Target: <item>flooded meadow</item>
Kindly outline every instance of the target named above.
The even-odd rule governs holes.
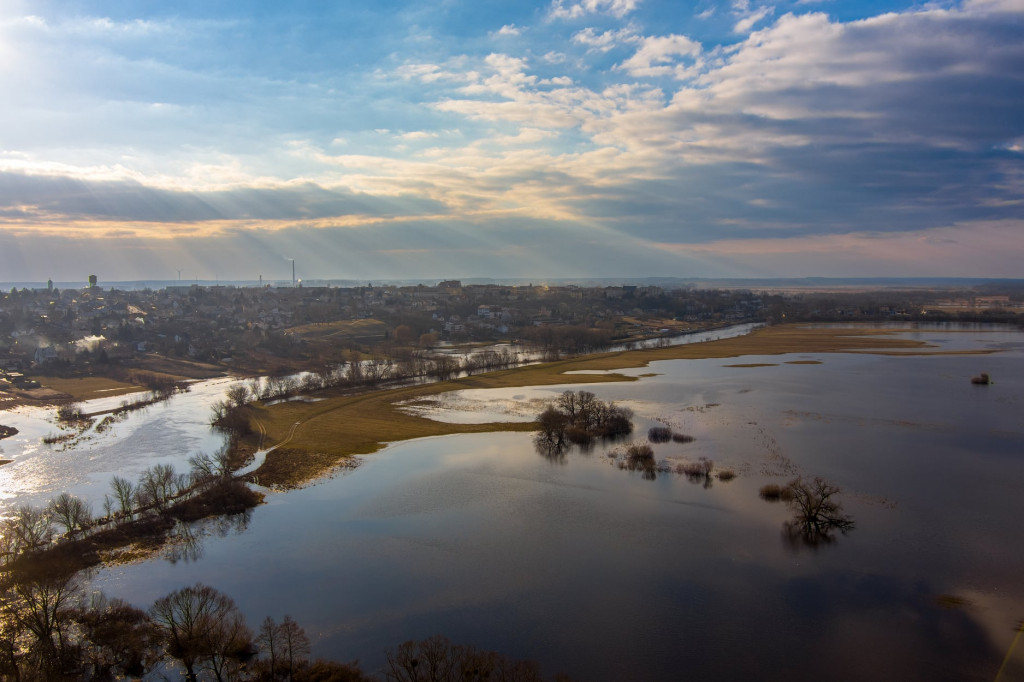
[[[200,581],[231,595],[252,623],[289,614],[308,631],[315,655],[360,662],[368,672],[380,669],[386,648],[436,634],[513,657],[538,660],[548,676],[559,670],[578,680],[771,679],[994,680],[1024,679],[1024,650],[1011,650],[1024,612],[1024,543],[1020,542],[1024,505],[1024,333],[1002,327],[907,328],[903,333],[947,351],[997,350],[990,355],[822,353],[663,361],[620,372],[638,378],[633,382],[454,391],[405,407],[417,414],[459,423],[530,420],[565,390],[585,390],[633,411],[633,434],[623,439],[546,450],[528,433],[463,434],[399,442],[360,460],[360,466],[298,490],[274,492],[246,518],[200,524],[158,557],[100,569],[90,576],[90,587],[145,607],[171,590]],[[20,432],[0,445],[15,462],[0,469],[2,503],[42,503],[64,489],[94,500],[104,493],[112,471],[124,475],[219,447],[220,437],[205,427],[210,405],[230,383],[206,382],[67,447],[42,445],[40,438],[55,427],[24,410],[3,415]],[[809,532],[799,505],[763,494],[767,485],[784,489],[798,478],[808,488],[819,478],[845,524]],[[648,444],[656,466],[641,470],[623,466],[630,445]],[[984,370],[993,384],[973,385],[970,378]],[[686,475],[702,461],[710,475]]]

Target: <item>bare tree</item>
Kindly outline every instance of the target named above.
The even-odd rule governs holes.
[[[143,472],[137,491],[137,497],[147,505],[152,505],[158,512],[162,512],[173,497],[175,493],[177,478],[173,465],[167,464],[157,464]]]
[[[262,649],[269,657],[269,673],[272,680],[276,678],[282,646],[280,634],[280,627],[271,616],[267,616],[261,624],[257,638],[257,642]]]
[[[12,516],[3,522],[3,535],[9,538],[11,543],[10,550],[15,555],[31,551],[49,545],[53,538],[53,529],[52,520],[48,510],[26,505],[21,505]]]
[[[784,536],[795,546],[802,545],[813,547],[834,542],[836,530],[844,535],[855,527],[852,517],[843,514],[841,504],[834,498],[841,492],[840,488],[819,477],[815,477],[811,482],[798,478],[790,482],[787,488],[791,495],[787,500],[794,512],[794,518],[784,524]]]
[[[212,673],[218,682],[236,679],[244,660],[255,654],[252,633],[241,613],[234,609],[215,621],[212,625],[210,636],[210,652],[203,665],[204,669]]]
[[[190,476],[195,484],[201,485],[215,479],[225,478],[231,474],[230,461],[230,450],[225,446],[212,455],[201,452],[189,458],[189,464],[191,468]]]
[[[393,361],[388,358],[378,356],[365,363],[363,369],[366,380],[372,383],[379,383],[386,380],[390,377],[394,367]]]
[[[226,395],[228,403],[234,407],[241,407],[249,403],[251,394],[249,388],[246,384],[239,382],[227,390]]]
[[[119,511],[121,516],[130,520],[134,515],[137,493],[136,488],[134,483],[124,478],[114,475],[111,481],[111,485],[114,498],[118,503],[120,508]]]
[[[187,681],[197,682],[198,671],[203,663],[212,668],[217,657],[226,656],[232,642],[236,641],[238,630],[235,618],[239,613],[232,599],[210,587],[199,583],[176,591],[157,600],[150,609],[150,615],[159,632],[167,654],[181,662],[185,670]]]
[[[103,593],[97,593],[90,598],[88,604],[77,609],[76,620],[81,630],[84,656],[91,669],[93,679],[116,679],[123,677],[140,678],[150,671],[159,658],[157,633],[145,611],[139,609],[119,599],[107,599]]]
[[[406,642],[395,649],[386,653],[385,679],[389,682],[481,682],[485,680],[500,680],[504,682],[542,682],[538,666],[535,662],[510,660],[496,653],[483,651],[470,646],[454,645],[445,637],[435,636],[419,642]]]
[[[50,502],[48,508],[52,518],[65,528],[65,532],[70,536],[74,535],[76,531],[84,531],[92,520],[92,514],[88,504],[79,498],[64,492]]]
[[[288,681],[292,679],[298,665],[306,661],[306,657],[310,652],[310,642],[304,631],[290,616],[286,615],[280,626],[280,638],[282,645],[282,663],[284,663]]]
[[[31,666],[42,673],[42,679],[50,679],[65,668],[74,653],[74,642],[71,636],[73,607],[80,595],[80,584],[74,571],[49,571],[47,575],[30,576],[18,575],[10,580],[5,600],[11,617],[22,632],[30,633],[31,639],[26,656]]]

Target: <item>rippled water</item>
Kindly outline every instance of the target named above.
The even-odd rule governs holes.
[[[615,467],[608,455],[615,444],[551,459],[537,453],[528,434],[461,435],[400,443],[370,457],[356,470],[302,490],[270,495],[245,528],[212,530],[199,555],[173,564],[159,559],[99,571],[93,586],[143,605],[178,587],[201,580],[231,594],[253,622],[289,614],[308,629],[316,653],[379,668],[385,648],[436,633],[512,656],[538,659],[548,674],[561,670],[581,680],[770,679],[993,680],[1024,614],[1024,551],[1019,524],[1024,517],[1023,333],[976,328],[964,333],[930,329],[914,332],[947,348],[999,347],[997,355],[920,357],[820,354],[661,362],[629,373],[657,375],[634,382],[583,387],[635,409],[638,438],[656,423],[696,436],[692,444],[656,444],[657,458],[678,463],[705,456],[740,476],[706,487],[670,473],[651,480]],[[852,532],[817,550],[789,543],[782,532],[790,510],[759,499],[759,486],[785,482],[796,475],[824,477],[844,489],[840,500],[857,525]],[[461,420],[519,410],[574,386],[462,392],[434,411],[441,418],[452,408]],[[1024,679],[1024,651],[1011,656],[1002,680]],[[968,379],[983,370],[995,377],[993,386],[973,386]],[[739,363],[770,363],[765,367],[725,367]]]

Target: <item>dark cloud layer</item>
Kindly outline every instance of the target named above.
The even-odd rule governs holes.
[[[130,221],[147,222],[183,222],[237,220],[306,220],[350,216],[387,217],[443,213],[446,208],[440,203],[416,196],[381,197],[338,189],[325,188],[312,183],[281,187],[256,187],[211,191],[182,191],[149,187],[133,181],[91,181],[62,176],[29,175],[8,172],[0,174],[0,210],[13,211],[23,215],[51,216],[55,219]]]

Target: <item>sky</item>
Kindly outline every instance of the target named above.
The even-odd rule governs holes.
[[[224,1],[4,0],[0,5],[0,281],[186,279],[291,279],[291,259],[304,279],[865,276],[1024,277],[1024,0],[971,0],[910,4],[882,0],[850,1],[466,0]]]

